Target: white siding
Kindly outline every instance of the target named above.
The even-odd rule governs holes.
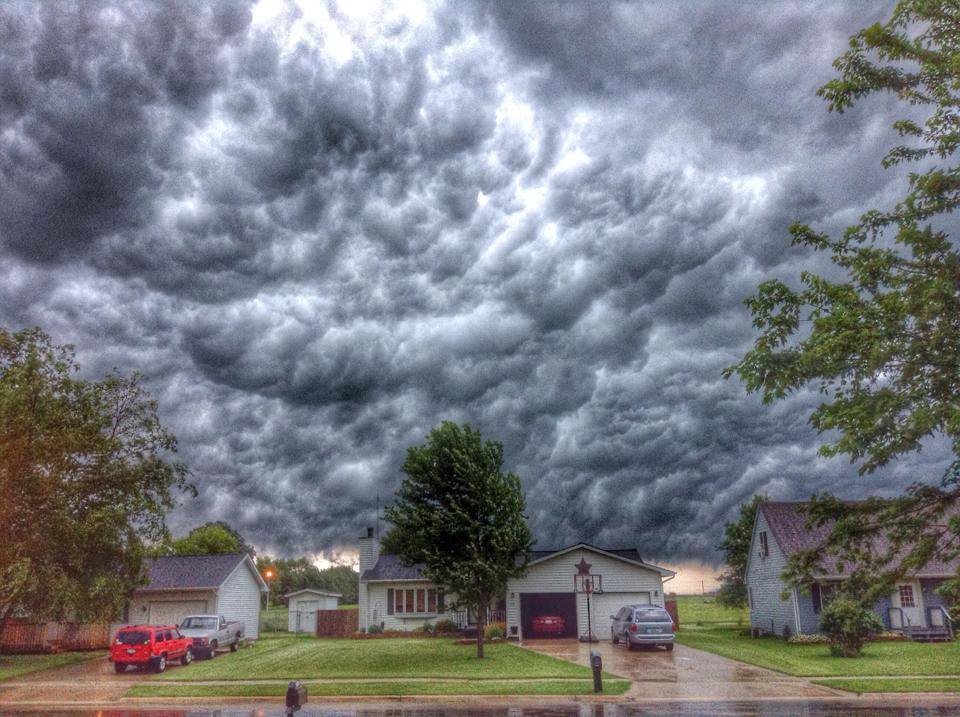
[[[258,583],[251,571],[247,560],[243,560],[218,589],[218,601],[216,613],[223,615],[229,621],[243,621],[245,626],[245,634],[248,639],[259,639],[259,621],[261,594]]]
[[[157,591],[133,594],[128,612],[128,619],[126,624],[134,625],[139,624],[149,624],[155,621],[151,616],[151,603],[154,607],[153,613],[165,618],[177,618],[169,620],[178,624],[187,614],[193,614],[198,606],[203,606],[203,612],[214,610],[217,602],[215,591],[211,590],[194,590],[192,591]]]
[[[602,575],[604,595],[604,602],[618,599],[611,594],[624,593],[623,598],[629,600],[629,594],[649,592],[651,604],[664,605],[662,578],[657,571],[583,549],[578,549],[549,559],[531,566],[526,577],[509,580],[507,591],[507,635],[520,633],[520,593],[572,593],[574,589],[574,577],[577,573],[576,565],[582,558],[591,565],[591,573]],[[586,596],[581,594],[577,598],[578,633],[584,631],[587,624]],[[594,632],[600,636],[610,620],[605,616],[600,621],[595,614],[592,621]],[[513,627],[517,627],[517,633],[512,632]]]
[[[427,622],[433,624],[442,619],[454,619],[454,614],[448,610],[444,614],[408,615],[388,614],[387,589],[433,589],[433,584],[426,581],[399,581],[391,582],[361,583],[361,591],[367,586],[369,607],[368,626],[383,624],[385,630],[411,631],[420,629]],[[447,595],[446,605],[451,604],[451,598]]]
[[[793,600],[793,590],[787,600],[782,599],[782,593],[787,587],[781,578],[781,574],[787,563],[787,559],[771,531],[761,507],[758,511],[751,542],[747,578],[751,626],[772,634],[783,635],[786,627],[792,633],[798,632],[797,617]],[[764,530],[767,534],[767,543],[769,550],[769,555],[761,557],[759,553],[761,544],[759,536]]]

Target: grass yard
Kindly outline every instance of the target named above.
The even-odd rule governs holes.
[[[342,696],[420,696],[443,695],[584,695],[593,693],[592,680],[505,680],[489,679],[482,680],[339,682],[306,683],[309,697]],[[163,698],[172,697],[283,697],[287,684],[258,684],[240,683],[230,685],[153,684],[136,686],[126,693],[127,697]],[[622,695],[629,687],[631,682],[621,679],[604,680],[604,695]]]
[[[0,681],[48,669],[60,667],[105,657],[106,653],[101,651],[88,652],[68,652],[52,654],[4,655],[0,655]]]
[[[847,676],[889,676],[960,675],[960,642],[923,644],[905,641],[869,643],[860,658],[843,658],[831,656],[827,644],[789,644],[775,637],[757,638],[742,635],[739,629],[731,627],[706,627],[702,628],[683,626],[677,634],[677,641],[687,646],[711,652],[740,661],[797,676],[812,677]]]
[[[686,625],[709,625],[716,624],[749,625],[749,609],[728,608],[717,604],[713,596],[689,595],[677,595],[677,601],[678,613],[682,630]]]
[[[853,679],[815,680],[813,683],[860,694],[886,692],[903,693],[926,692],[960,692],[960,679],[952,678],[857,678]]]
[[[187,670],[178,670],[160,675],[154,679],[184,681],[271,679],[307,679],[447,678],[477,680],[538,678],[591,678],[589,668],[503,643],[485,645],[485,659],[476,659],[474,645],[457,645],[449,640],[437,638],[415,639],[306,639],[290,636],[257,642],[253,647],[209,660],[197,661]]]

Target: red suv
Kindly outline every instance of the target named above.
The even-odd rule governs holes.
[[[176,626],[160,626],[138,625],[123,628],[119,630],[110,648],[110,658],[118,674],[124,672],[129,664],[141,668],[150,667],[157,672],[164,672],[169,661],[179,659],[182,665],[188,665],[193,660],[192,641],[182,636]]]

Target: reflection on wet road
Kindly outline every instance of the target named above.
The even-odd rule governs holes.
[[[673,717],[844,717],[851,714],[860,717],[927,717],[960,715],[960,704],[945,706],[912,705],[908,706],[871,705],[845,702],[766,701],[762,702],[703,702],[665,703],[661,705],[635,704],[589,703],[556,706],[479,708],[475,707],[411,706],[361,708],[332,706],[313,708],[308,707],[297,713],[297,717]],[[56,711],[57,717],[282,717],[285,713],[281,707],[258,708],[231,707],[220,709],[117,709]],[[0,708],[0,717],[37,717],[37,711],[4,711]]]

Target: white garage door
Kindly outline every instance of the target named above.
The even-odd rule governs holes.
[[[179,625],[187,615],[207,613],[207,601],[151,601],[149,607],[149,623],[155,625]]]
[[[630,593],[605,593],[597,595],[591,595],[590,603],[594,633],[602,637],[604,633],[609,631],[611,621],[610,616],[616,614],[623,606],[639,604],[651,604],[651,592],[632,592]]]

